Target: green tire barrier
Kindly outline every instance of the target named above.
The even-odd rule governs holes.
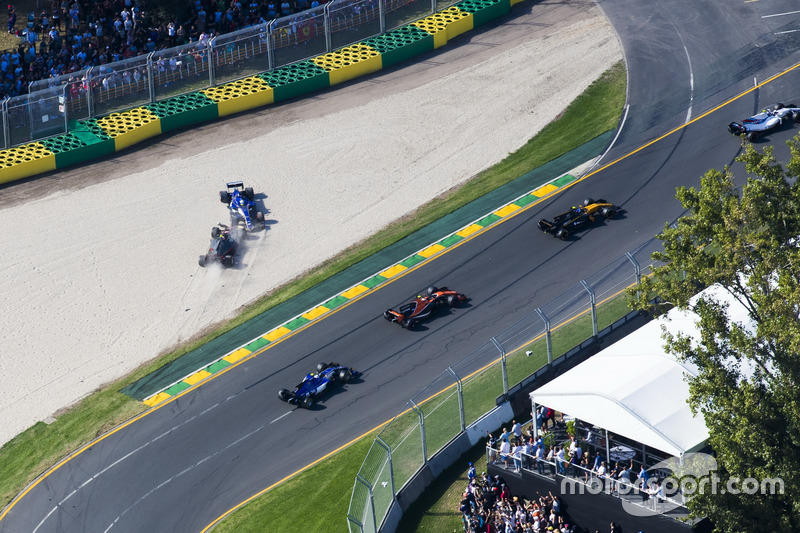
[[[46,139],[40,142],[55,154],[55,162],[56,168],[61,168],[109,155],[115,152],[115,142],[104,133],[101,137],[82,124],[78,124],[68,133]]]
[[[297,63],[217,86],[143,105],[139,107],[70,124],[70,132],[43,140],[0,151],[0,184],[63,168],[106,156],[168,131],[190,127],[196,124],[311,93],[400,63],[444,45],[450,40],[475,27],[506,14],[519,0],[465,0],[442,11],[382,35]]]
[[[473,15],[473,23],[475,27],[479,26],[487,22],[504,15],[510,11],[511,4],[507,1],[501,0],[466,0],[456,4],[459,9]]]
[[[159,118],[161,122],[161,133],[190,126],[215,119],[219,117],[217,104],[204,94],[196,92],[171,98],[143,106]]]
[[[308,60],[279,68],[259,75],[273,90],[275,103],[281,101],[297,97],[326,88],[330,86],[330,78],[328,72],[312,61]]]
[[[383,67],[388,67],[409,60],[416,56],[433,49],[433,35],[415,26],[409,25],[374,38],[369,39],[363,42],[380,53]]]

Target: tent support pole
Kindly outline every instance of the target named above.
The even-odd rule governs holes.
[[[610,447],[609,438],[607,429],[604,429],[605,435],[606,460],[606,472],[607,474],[610,468],[611,468]]]

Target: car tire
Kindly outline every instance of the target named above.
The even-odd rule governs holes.
[[[207,256],[205,255],[200,255],[198,261],[199,266],[201,267],[205,267],[207,259]]]
[[[612,208],[606,207],[602,209],[601,213],[605,219],[610,219],[614,216],[614,212]]]
[[[221,231],[220,228],[215,226],[215,227],[212,228],[211,232],[211,236],[212,238],[216,238],[220,236],[221,235]]]
[[[253,200],[254,198],[254,191],[252,187],[248,187],[244,189],[244,195],[246,199]]]
[[[430,286],[426,289],[427,295],[429,295],[429,296],[438,291],[438,288],[435,286]]]
[[[449,307],[456,307],[458,304],[459,300],[457,296],[457,295],[452,294],[447,297],[447,303]]]
[[[349,371],[344,369],[343,369],[338,372],[338,380],[343,383],[348,383],[349,381],[351,376]]]
[[[220,191],[220,201],[225,204],[230,204],[231,200],[231,196],[229,192],[227,191]]]
[[[586,206],[595,203],[595,200],[591,198],[585,198],[584,201],[583,205]]]
[[[327,364],[326,364],[322,362],[320,363],[318,363],[317,368],[316,366],[318,372],[322,372],[323,371],[327,368]]]
[[[234,260],[233,261],[233,256],[227,255],[229,256],[224,256],[221,261],[222,265],[229,268],[233,266]]]
[[[797,112],[793,112],[792,114],[792,118],[795,123],[800,122],[800,113]]]
[[[563,240],[567,240],[569,236],[569,232],[565,229],[562,228],[556,232],[556,237],[563,241]]]
[[[313,401],[311,397],[307,396],[301,399],[300,406],[306,409],[310,409],[313,405]]]
[[[264,222],[264,215],[260,211],[256,211],[256,215],[255,217],[258,222]]]
[[[278,395],[279,399],[285,402],[288,402],[289,398],[290,398],[291,394],[287,389],[283,389],[279,390]]]
[[[758,135],[757,132],[750,132],[746,134],[746,138],[750,143],[754,142],[758,139]]]

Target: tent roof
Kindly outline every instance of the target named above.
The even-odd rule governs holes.
[[[693,415],[688,405],[689,389],[685,377],[697,375],[697,368],[690,364],[678,362],[675,357],[665,351],[662,336],[662,326],[672,333],[682,332],[697,339],[699,335],[694,314],[672,310],[663,318],[654,320],[562,375],[531,393],[531,400],[538,405],[544,405],[620,435],[676,456],[699,449],[709,437],[702,414]],[[742,313],[743,307],[721,290],[713,286],[708,291],[719,300],[730,304],[729,315],[734,321],[747,322],[746,313]]]

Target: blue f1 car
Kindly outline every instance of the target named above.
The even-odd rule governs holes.
[[[287,389],[281,389],[277,396],[283,401],[306,408],[310,408],[313,404],[314,400],[326,390],[329,385],[337,383],[347,384],[351,379],[360,375],[358,371],[335,362],[329,363],[319,363],[317,366],[317,373],[310,373],[291,391]]]
[[[252,187],[244,187],[243,181],[229,182],[226,184],[227,190],[220,192],[220,201],[228,206],[230,213],[232,224],[242,223],[248,231],[252,231],[255,227],[257,223],[263,223],[264,219],[263,213],[258,210],[254,201],[255,195]]]
[[[787,105],[782,103],[778,103],[773,106],[767,107],[757,114],[745,119],[741,123],[733,122],[728,125],[728,128],[731,133],[738,136],[744,134],[747,140],[751,142],[755,141],[760,137],[786,124],[790,124],[793,122],[800,122],[800,109],[794,103]]]

